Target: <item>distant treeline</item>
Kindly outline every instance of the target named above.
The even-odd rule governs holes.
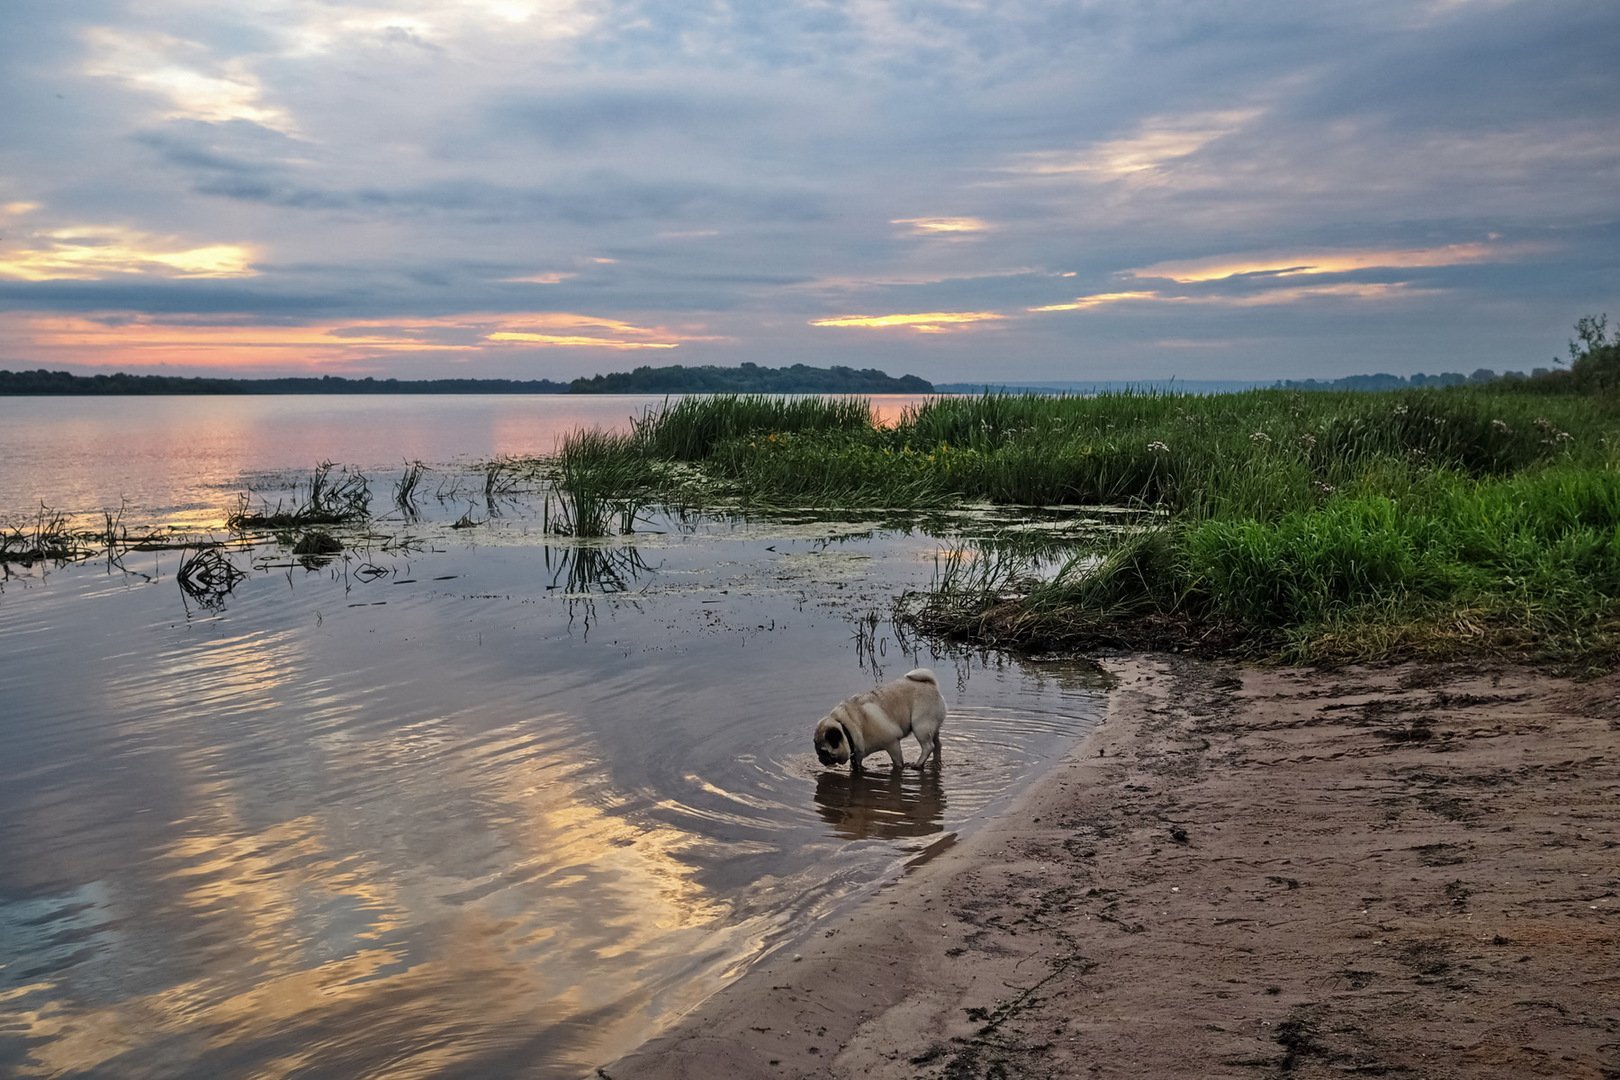
[[[1478,385],[1500,381],[1522,382],[1555,378],[1557,373],[1548,368],[1536,368],[1528,375],[1519,371],[1509,371],[1499,375],[1494,370],[1481,368],[1468,375],[1452,372],[1430,375],[1420,372],[1410,376],[1402,376],[1384,373],[1348,376],[1329,380],[1308,379],[1281,381],[1274,385],[1287,389],[1314,390],[1388,391],[1415,388]]]
[[[13,372],[0,369],[0,395],[171,395],[316,394],[557,394],[569,392],[570,384],[548,380],[462,379],[407,380],[366,378],[353,379],[336,376],[247,379],[118,374],[84,376],[41,370]]]
[[[845,366],[819,368],[798,364],[783,368],[764,368],[750,362],[735,368],[710,366],[688,367],[678,365],[656,368],[643,366],[627,373],[615,373],[574,380],[569,389],[576,393],[930,393],[934,389],[928,381],[913,375],[893,377],[877,369],[856,370]]]
[[[800,364],[774,370],[746,362],[738,368],[673,366],[575,379],[570,382],[476,378],[408,380],[329,376],[239,379],[125,374],[80,376],[61,371],[0,371],[0,395],[134,395],[359,394],[768,393],[928,393],[932,384],[915,376],[892,377],[876,369],[856,370],[847,367],[815,368]]]

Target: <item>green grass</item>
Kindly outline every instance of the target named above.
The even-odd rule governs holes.
[[[628,491],[646,499],[669,486],[671,462],[689,463],[716,492],[750,507],[934,508],[970,501],[1049,506],[1126,505],[1160,511],[1152,526],[1073,553],[1057,570],[1005,539],[968,545],[945,561],[932,591],[905,599],[904,616],[933,633],[1031,648],[1076,647],[1099,643],[1199,648],[1302,660],[1375,659],[1406,655],[1505,655],[1585,662],[1614,656],[1620,637],[1620,414],[1611,398],[1532,393],[1509,385],[1379,394],[1268,390],[1204,397],[1157,393],[949,398],[927,401],[891,427],[878,427],[862,402],[817,399],[689,398],[646,415],[627,437],[582,432],[564,445],[563,488],[609,509]]]

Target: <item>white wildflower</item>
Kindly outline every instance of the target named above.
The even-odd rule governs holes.
[[[1251,442],[1256,445],[1266,445],[1272,443],[1272,439],[1263,431],[1256,431],[1249,436]]]
[[[1167,453],[1170,449],[1164,442],[1156,440],[1148,443],[1147,448],[1150,452],[1159,453]]]

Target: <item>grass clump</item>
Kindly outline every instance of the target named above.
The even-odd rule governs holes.
[[[688,396],[647,411],[642,417],[633,420],[629,443],[648,458],[681,461],[702,461],[712,457],[723,444],[774,433],[779,435],[818,432],[865,433],[875,425],[869,401],[860,398],[778,397],[760,395],[716,396]]]
[[[62,562],[77,558],[87,553],[84,546],[68,527],[66,515],[42,505],[31,525],[17,526],[0,530],[0,564],[16,562],[27,566],[39,562]],[[110,519],[107,527],[109,535],[113,532],[113,523]]]
[[[552,488],[547,492],[543,507],[544,528],[553,534],[585,538],[596,538],[631,532],[646,503],[640,496],[660,473],[650,467],[633,437],[593,431],[583,431],[565,441],[556,460]]]
[[[367,478],[357,471],[339,469],[331,462],[324,462],[314,470],[308,482],[300,487],[305,493],[302,501],[292,509],[286,509],[278,502],[274,508],[263,504],[258,512],[249,510],[247,496],[242,496],[236,509],[227,515],[227,527],[236,532],[256,527],[282,530],[346,524],[367,519],[369,515],[370,492]]]

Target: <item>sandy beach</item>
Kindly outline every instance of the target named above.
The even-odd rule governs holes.
[[[824,1077],[1205,1076],[1620,1077],[1620,675],[1582,683],[1517,668],[1412,666],[1320,672],[1211,666],[1170,657],[1109,660],[1116,681],[1105,722],[1003,816],[743,976],[651,1043],[598,1071],[614,1080],[666,1077]]]

